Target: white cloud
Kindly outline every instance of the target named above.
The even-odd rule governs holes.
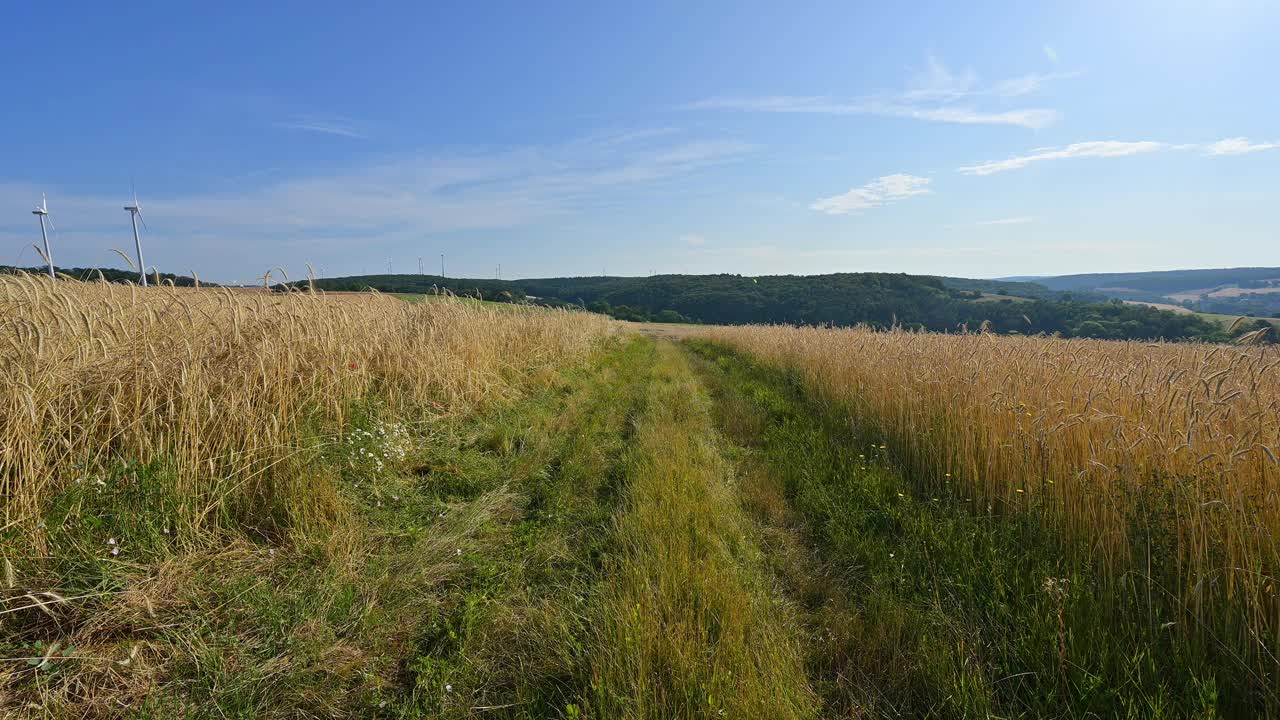
[[[945,107],[928,110],[912,110],[901,114],[915,118],[960,124],[984,124],[1017,126],[1034,129],[1047,127],[1057,121],[1058,115],[1057,111],[1045,109],[1030,109],[999,112],[980,112],[969,108]]]
[[[1022,217],[1014,217],[978,222],[977,225],[982,226],[1004,225],[1023,224],[1034,222],[1035,218],[1027,216]]]
[[[976,108],[972,103],[981,99],[1018,97],[1040,91],[1051,81],[1075,76],[1071,73],[1030,74],[1008,79],[988,86],[981,85],[976,74],[969,70],[959,73],[952,71],[935,58],[930,58],[927,69],[917,74],[911,87],[903,91],[846,99],[824,96],[777,95],[773,96],[721,96],[708,98],[685,105],[684,109],[840,115],[865,115],[910,118],[943,123],[1009,125],[1036,129],[1053,124],[1059,116],[1055,110],[1043,108],[989,109]]]
[[[1045,88],[1053,81],[1078,77],[1080,73],[1074,72],[1059,72],[1057,73],[1035,73],[1005,80],[994,86],[988,94],[992,94],[1008,98],[1035,93]]]
[[[954,72],[934,56],[929,56],[927,68],[915,74],[913,87],[901,95],[904,99],[913,100],[945,99],[969,95],[978,84],[978,78],[972,69],[967,69],[961,73]]]
[[[1280,143],[1272,142],[1252,143],[1245,137],[1235,137],[1221,140],[1205,146],[1205,154],[1212,156],[1237,155],[1280,148]]]
[[[1031,223],[1035,221],[1035,217],[1025,216],[1020,216],[967,223],[946,225],[946,228],[951,229],[969,227],[983,227],[996,226],[1015,225]]]
[[[963,174],[983,176],[1023,168],[1033,163],[1051,160],[1088,157],[1097,158],[1120,157],[1153,152],[1166,148],[1164,143],[1149,141],[1127,142],[1118,141],[1092,141],[1072,144],[1062,148],[1040,148],[1026,155],[1016,156],[1003,160],[991,161],[971,166],[962,167],[958,170]]]
[[[689,234],[682,235],[680,239],[690,246],[702,246],[707,244],[708,240],[704,236],[694,233],[687,233]]]
[[[356,124],[345,120],[326,119],[310,116],[298,116],[285,121],[275,123],[276,128],[332,135],[356,139],[368,139],[368,135],[357,129]]]
[[[878,207],[907,198],[930,193],[929,185],[932,179],[906,174],[895,174],[881,177],[860,187],[853,188],[843,194],[817,200],[809,206],[812,209],[832,215],[843,215],[858,214],[864,210]]]

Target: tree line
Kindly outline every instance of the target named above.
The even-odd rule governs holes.
[[[1056,334],[1067,337],[1225,341],[1232,335],[1221,324],[1196,316],[1114,301],[1087,301],[1041,287],[1030,297],[1014,294],[996,281],[972,281],[968,290],[960,279],[889,273],[842,273],[816,276],[660,275],[641,277],[593,277],[504,280],[459,279],[428,275],[377,275],[315,280],[320,289],[414,293],[442,292],[500,302],[531,303],[555,307],[575,306],[630,321],[691,322],[714,324],[776,323],[781,324],[848,326],[863,324],[878,328],[901,327],[939,332],[986,330],[1006,334]],[[1025,291],[1029,283],[1006,283],[1014,290]]]

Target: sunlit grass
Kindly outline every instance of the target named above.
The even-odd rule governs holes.
[[[711,420],[709,398],[674,347],[663,344],[642,419],[637,426],[627,465],[626,503],[618,518],[615,554],[607,565],[607,584],[596,624],[599,633],[591,653],[592,700],[587,716],[617,718],[811,718],[817,707],[804,670],[792,612],[778,599],[768,579],[754,529],[741,508],[733,483],[731,464],[723,457]]]

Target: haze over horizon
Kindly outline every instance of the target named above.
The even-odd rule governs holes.
[[[5,112],[0,114],[0,264],[35,265],[38,227],[30,212],[46,192],[55,226],[54,255],[60,266],[124,265],[110,249],[132,247],[125,205],[134,183],[144,211],[147,261],[162,271],[247,283],[277,265],[300,277],[309,261],[324,276],[394,272],[437,271],[444,252],[449,276],[520,277],[670,273],[806,274],[875,271],[982,277],[1280,265],[1274,195],[1280,175],[1280,97],[1273,91],[1280,4],[1266,0],[1206,3],[1135,1],[1074,3],[1059,9],[990,2],[963,9],[941,1],[867,7],[835,2],[780,6],[741,3],[429,7],[400,1],[358,13],[339,3],[182,7],[159,3],[121,8],[81,2],[14,7],[0,37]]]

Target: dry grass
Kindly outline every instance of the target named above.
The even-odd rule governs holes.
[[[1212,654],[1231,656],[1226,665],[1253,677],[1252,686],[1271,696],[1280,671],[1280,603],[1276,589],[1280,560],[1280,497],[1280,354],[1273,348],[1054,339],[764,327],[713,329],[711,337],[774,364],[798,370],[809,389],[848,411],[853,422],[881,433],[895,458],[927,490],[958,488],[977,512],[1040,513],[1080,548],[1076,567],[1099,567],[1103,593],[1144,596],[1147,607],[1171,601],[1183,614],[1168,622],[1167,630],[1184,643],[1199,644]]]

